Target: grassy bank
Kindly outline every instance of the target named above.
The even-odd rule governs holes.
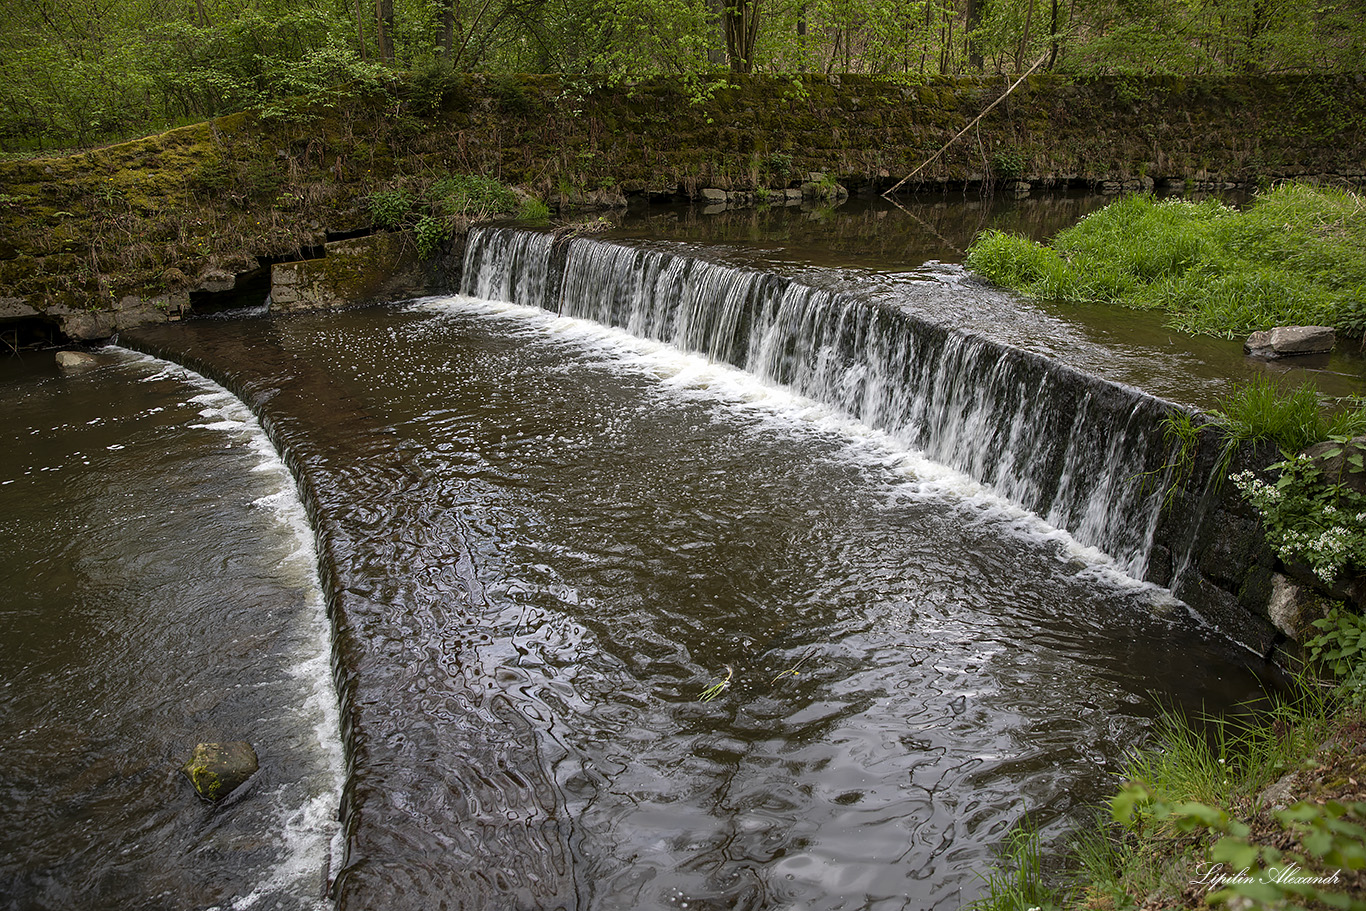
[[[1331,325],[1347,335],[1361,336],[1366,328],[1366,197],[1347,191],[1289,182],[1264,192],[1242,211],[1215,201],[1158,200],[1150,196],[1125,197],[1059,234],[1047,245],[995,231],[982,234],[968,251],[967,266],[995,283],[1035,297],[1068,302],[1098,301],[1169,312],[1171,326],[1185,332],[1233,337],[1278,325]]]
[[[1169,909],[1219,907],[1241,909],[1366,908],[1366,712],[1360,661],[1351,662],[1355,670],[1329,684],[1303,676],[1268,708],[1232,718],[1190,720],[1171,712],[1161,716],[1155,734],[1158,745],[1135,754],[1123,770],[1123,785],[1092,827],[1077,833],[1067,847],[1063,875],[1045,875],[1046,858],[1036,833],[1025,829],[1012,834],[1003,864],[988,878],[986,895],[973,906],[978,911]],[[1321,655],[1362,639],[1361,617],[1340,614],[1327,623]]]

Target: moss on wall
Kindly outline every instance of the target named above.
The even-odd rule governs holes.
[[[797,187],[812,171],[832,175],[854,191],[886,186],[913,170],[1008,88],[1005,78],[934,79],[918,84],[871,77],[726,77],[691,83],[659,78],[605,85],[547,76],[462,76],[406,88],[402,102],[351,103],[266,121],[246,112],[115,146],[62,157],[0,163],[0,312],[37,313],[67,324],[113,324],[76,316],[123,307],[125,323],[173,318],[187,307],[190,293],[275,260],[296,257],[336,236],[370,229],[368,194],[401,185],[420,187],[450,173],[478,173],[523,187],[553,204],[647,193],[696,196],[702,188],[743,189]],[[1332,175],[1360,181],[1366,176],[1366,78],[1324,77],[1231,80],[1121,79],[1079,83],[1055,75],[1031,77],[921,174],[919,186],[1005,178],[1096,183],[1141,179],[1253,183],[1285,176]]]

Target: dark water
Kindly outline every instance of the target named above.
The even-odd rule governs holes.
[[[825,409],[668,347],[526,309],[454,298],[410,308],[142,332],[139,343],[177,348],[229,374],[259,401],[315,485],[336,583],[344,667],[353,668],[344,723],[358,744],[349,825],[352,853],[338,889],[343,907],[708,908],[955,908],[975,895],[1005,833],[1029,811],[1056,837],[1110,791],[1125,751],[1142,738],[1159,701],[1218,709],[1257,692],[1244,654],[1194,622],[1164,591],[1135,583],[1018,508]],[[701,697],[730,667],[730,683],[714,701]]]
[[[1052,840],[1089,816],[1162,703],[1216,711],[1259,693],[1251,657],[1196,621],[1166,591],[1138,583],[1064,532],[848,416],[656,342],[510,305],[454,298],[329,316],[190,323],[132,332],[124,343],[156,349],[221,378],[264,418],[311,501],[328,591],[350,775],[341,798],[314,556],[287,478],[237,404],[196,379],[116,350],[90,375],[9,362],[0,391],[10,417],[0,454],[6,635],[0,648],[0,772],[5,830],[0,890],[7,907],[312,908],[330,871],[341,908],[952,909],[976,896],[1008,830],[1028,813]],[[714,222],[701,254],[857,288],[1128,377],[1143,367],[1179,401],[1204,402],[1244,365],[1224,347],[1161,353],[1160,327],[1113,316],[1068,320],[976,285],[951,263],[979,222],[1012,218],[1028,232],[1078,216],[1066,207],[937,207],[933,200],[905,216],[852,207],[843,234],[820,212],[771,226],[734,212]],[[201,806],[175,770],[195,741],[233,737],[255,741],[264,770],[228,808]],[[328,859],[336,803],[345,809],[345,855]],[[652,243],[693,243],[652,224]]]
[[[327,631],[311,539],[290,478],[241,402],[201,380],[132,352],[107,349],[98,368],[71,376],[58,373],[50,353],[0,361],[0,399],[6,419],[0,434],[0,694],[0,908],[313,908],[322,904],[342,769]],[[241,738],[254,743],[263,768],[227,808],[204,805],[177,769],[197,742]]]

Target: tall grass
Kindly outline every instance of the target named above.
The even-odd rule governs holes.
[[[1331,438],[1356,436],[1366,432],[1366,407],[1358,400],[1348,400],[1347,407],[1324,409],[1314,385],[1307,383],[1284,391],[1265,375],[1258,375],[1220,400],[1213,417],[1224,433],[1228,446],[1235,447],[1249,441],[1270,440],[1287,455],[1296,453],[1308,446]]]
[[[1233,816],[1249,819],[1257,812],[1261,792],[1289,772],[1305,768],[1342,723],[1334,697],[1307,677],[1297,680],[1290,694],[1272,700],[1269,705],[1228,716],[1206,717],[1193,721],[1177,711],[1164,711],[1154,727],[1155,745],[1132,754],[1121,776],[1145,788],[1156,804],[1177,805],[1189,802],[1225,809]],[[1144,819],[1135,827],[1124,829],[1111,822],[1108,814],[1097,818],[1095,825],[1079,833],[1071,849],[1071,897],[1068,907],[1097,908],[1128,908],[1162,895],[1181,908],[1180,896],[1190,883],[1193,866],[1208,861],[1202,841],[1180,831],[1170,819]]]
[[[1232,806],[1249,799],[1309,758],[1321,745],[1331,725],[1332,707],[1311,684],[1301,686],[1296,699],[1280,698],[1264,709],[1222,716],[1206,716],[1193,723],[1177,711],[1167,710],[1159,716],[1154,734],[1161,747],[1131,755],[1121,777],[1146,784],[1157,796],[1169,802],[1194,801],[1215,806]]]
[[[1331,325],[1352,336],[1366,333],[1366,199],[1351,191],[1287,183],[1259,195],[1251,206],[1241,212],[1216,201],[1157,200],[1145,195],[1124,197],[1057,235],[1049,246],[997,231],[983,232],[970,246],[965,265],[994,282],[1038,298],[1072,302],[1098,301],[1169,312],[1172,326],[1187,332],[1233,337],[1276,325],[1305,324]]]
[[[1004,866],[993,869],[986,877],[986,894],[967,906],[972,911],[1040,911],[1061,906],[1064,895],[1061,891],[1050,886],[1043,871],[1044,858],[1038,829],[1026,818],[1020,825],[1010,831],[1005,848]]]

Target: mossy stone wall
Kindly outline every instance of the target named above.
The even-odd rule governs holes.
[[[1006,78],[937,79],[916,83],[871,77],[733,77],[697,82],[658,78],[602,84],[544,76],[506,77],[466,76],[405,85],[399,99],[353,100],[268,121],[246,112],[122,144],[62,157],[0,162],[0,320],[47,319],[72,336],[97,337],[122,327],[177,318],[193,305],[191,295],[278,261],[314,255],[326,242],[372,230],[368,195],[399,186],[421,187],[448,173],[478,173],[521,186],[555,205],[622,202],[632,195],[699,197],[702,190],[793,189],[823,173],[856,193],[884,189],[919,166],[1009,87]],[[1204,185],[1249,184],[1288,176],[1366,181],[1366,76],[1298,77],[1229,80],[1117,79],[1081,83],[1057,76],[1032,76],[919,175],[907,190],[976,181],[1085,184],[1111,189],[1163,180]]]

